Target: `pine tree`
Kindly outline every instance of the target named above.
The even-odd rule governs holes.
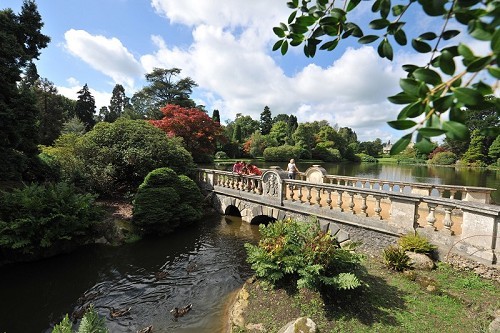
[[[129,98],[125,95],[125,91],[124,87],[120,84],[116,84],[112,92],[112,96],[110,100],[109,110],[109,114],[104,119],[104,121],[109,122],[113,122],[120,117],[121,117],[125,109],[129,103]]]
[[[469,163],[480,162],[480,163],[485,161],[485,156],[484,151],[485,149],[484,144],[485,136],[481,135],[479,130],[474,130],[471,135],[471,141],[468,149],[462,157],[464,161]]]
[[[273,124],[272,119],[272,115],[270,110],[268,106],[265,106],[263,111],[260,115],[260,131],[262,135],[266,135],[270,133]]]
[[[87,84],[85,84],[82,89],[78,93],[78,97],[75,108],[75,113],[78,118],[84,123],[87,131],[91,130],[95,124],[94,113],[95,115],[95,100],[90,91]]]
[[[219,110],[215,109],[214,110],[212,116],[212,120],[216,122],[220,123],[220,117]]]

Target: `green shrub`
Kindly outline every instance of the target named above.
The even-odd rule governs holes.
[[[181,141],[176,138],[168,138],[163,131],[142,120],[120,119],[112,123],[103,122],[99,123],[89,132],[84,135],[77,143],[75,151],[78,158],[83,161],[83,172],[86,182],[92,190],[105,194],[111,194],[120,190],[124,192],[129,191],[134,191],[148,173],[153,170],[162,167],[168,167],[181,174],[190,174],[195,167],[191,155],[182,145]]]
[[[378,163],[378,159],[370,155],[363,153],[362,153],[355,154],[360,158],[361,162],[374,163]]]
[[[409,251],[419,253],[429,253],[435,250],[437,247],[429,242],[426,238],[422,236],[415,232],[416,233],[409,233],[400,237],[398,240],[398,244],[403,251]]]
[[[0,192],[0,249],[6,257],[24,254],[34,254],[43,256],[47,253],[55,254],[65,249],[68,244],[73,247],[93,239],[95,235],[95,229],[102,213],[101,209],[95,205],[95,197],[89,194],[78,194],[73,186],[63,183],[42,185],[31,185],[20,189],[16,189],[11,192]]]
[[[301,155],[301,148],[294,146],[286,145],[275,147],[268,147],[264,150],[263,155],[265,161],[280,162],[284,161],[288,161],[293,158],[296,159],[298,158],[296,157]]]
[[[429,161],[428,163],[430,164],[443,165],[451,165],[455,163],[457,159],[457,155],[452,152],[446,151],[442,152],[439,152],[434,155]]]
[[[402,271],[408,269],[412,267],[409,256],[405,252],[402,248],[395,246],[390,246],[383,250],[383,256],[384,262],[389,269],[397,271]]]
[[[215,159],[229,159],[229,156],[225,153],[227,152],[221,151],[217,151],[215,155]]]
[[[340,162],[342,159],[342,157],[339,150],[321,145],[321,143],[320,142],[312,151],[312,158],[315,159],[319,159],[325,162]]]
[[[248,255],[247,261],[251,263],[256,275],[274,285],[291,281],[299,288],[319,289],[325,286],[329,286],[339,289],[352,289],[360,286],[361,282],[354,273],[358,267],[361,257],[353,252],[342,248],[331,234],[322,232],[317,221],[309,223],[299,222],[292,220],[283,220],[272,223],[267,226],[260,225],[261,240],[257,246],[247,243],[245,247]]]
[[[176,228],[180,226],[184,226],[198,220],[202,217],[203,213],[202,203],[203,197],[200,190],[194,182],[188,177],[184,175],[177,175],[171,168],[159,168],[149,173],[139,187],[133,203],[133,223],[140,228],[144,234],[154,233],[158,233],[162,234],[171,232]]]

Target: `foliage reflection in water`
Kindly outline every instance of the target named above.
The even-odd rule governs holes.
[[[240,287],[252,273],[246,261],[246,254],[243,246],[245,242],[257,242],[259,236],[258,227],[250,225],[238,218],[217,216],[163,238],[151,239],[115,248],[98,245],[89,246],[74,253],[38,262],[11,265],[0,268],[0,297],[3,301],[0,307],[0,332],[51,332],[49,326],[59,322],[64,314],[73,312],[85,303],[92,302],[101,316],[106,316],[106,324],[111,332],[133,332],[152,324],[157,332],[220,332],[224,325],[224,306],[229,294]],[[174,322],[170,309],[193,303],[192,311]],[[120,309],[131,307],[130,314],[115,319],[110,316],[110,307]]]

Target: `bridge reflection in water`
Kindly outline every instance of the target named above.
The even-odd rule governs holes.
[[[322,228],[336,234],[339,240],[366,238],[366,231],[394,239],[403,234],[416,230],[438,246],[441,253],[446,253],[451,250],[481,262],[497,265],[500,252],[497,245],[499,241],[500,206],[490,204],[490,194],[496,189],[476,187],[403,182],[374,179],[328,175],[320,165],[314,165],[301,174],[298,180],[289,180],[285,171],[278,167],[272,167],[264,171],[262,176],[247,176],[225,171],[208,169],[198,169],[197,181],[202,188],[211,193],[212,203],[223,214],[231,215],[231,210],[239,212],[243,220],[252,223],[258,223],[265,216],[271,219],[282,219],[288,217],[306,219],[312,215],[319,219]]]

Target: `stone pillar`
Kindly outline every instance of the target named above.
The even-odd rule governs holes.
[[[402,197],[391,197],[391,201],[390,216],[389,222],[393,225],[401,229],[403,233],[406,233],[414,230],[418,213],[418,208],[419,200],[416,198],[407,198],[400,196]]]
[[[495,207],[496,212],[490,212],[484,209],[479,210],[462,207],[463,215],[462,230],[460,248],[470,254],[486,260],[492,264],[498,264],[498,260],[500,255],[500,250],[498,246],[500,242],[497,237],[500,237],[499,227],[500,221],[500,207]]]
[[[473,189],[467,188],[466,187],[466,191],[465,198],[463,198],[464,201],[479,202],[488,204],[491,202],[491,198],[490,191],[474,191]]]

